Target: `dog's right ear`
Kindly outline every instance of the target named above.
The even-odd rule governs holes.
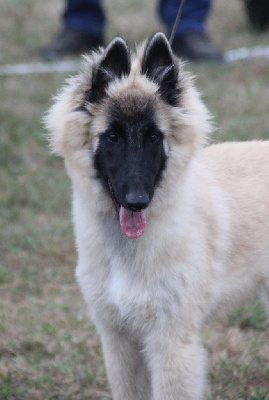
[[[108,84],[116,78],[120,78],[124,75],[128,75],[130,72],[130,56],[128,47],[124,40],[118,37],[113,39],[107,47],[99,64],[93,74],[92,81],[92,87],[87,91],[86,96],[86,100],[92,103],[100,101],[105,95]]]

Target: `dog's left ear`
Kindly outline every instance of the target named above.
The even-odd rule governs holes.
[[[163,33],[159,32],[152,37],[147,44],[142,62],[142,74],[146,74],[147,78],[153,81],[159,85],[159,92],[164,100],[169,104],[173,106],[178,105],[179,92],[178,83],[178,64],[167,39]]]

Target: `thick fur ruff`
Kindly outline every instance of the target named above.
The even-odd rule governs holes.
[[[63,157],[73,186],[73,215],[78,253],[77,280],[101,338],[108,377],[114,400],[204,400],[207,376],[206,357],[201,338],[201,331],[206,321],[216,315],[227,312],[250,297],[262,294],[265,306],[269,309],[269,142],[228,143],[205,147],[211,128],[210,117],[195,88],[192,80],[178,59],[172,55],[169,44],[162,34],[157,34],[131,54],[123,40],[116,38],[106,49],[85,58],[84,70],[76,77],[69,79],[46,116],[46,124],[51,133],[50,142],[52,150]],[[149,104],[154,113],[155,122],[162,133],[162,145],[166,162],[151,188],[153,193],[151,201],[144,211],[147,222],[144,234],[137,239],[128,239],[121,230],[113,197],[100,177],[102,173],[97,171],[96,155],[100,148],[101,136],[107,129],[116,107],[131,121],[146,110]],[[172,67],[176,73],[176,82],[171,84],[166,78]]]

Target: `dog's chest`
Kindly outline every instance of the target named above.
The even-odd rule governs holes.
[[[163,318],[169,318],[176,314],[180,301],[180,278],[168,273],[164,276],[155,276],[154,279],[146,279],[143,275],[137,276],[133,273],[128,273],[128,271],[120,269],[116,269],[111,272],[108,284],[108,301],[113,307],[117,311],[119,323],[124,324],[132,331],[149,329],[157,321]]]

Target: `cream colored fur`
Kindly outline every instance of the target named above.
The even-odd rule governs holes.
[[[188,74],[180,67],[180,84],[183,89],[180,108],[167,106],[159,97],[157,85],[139,74],[144,46],[132,56],[131,75],[110,84],[107,97],[99,106],[85,105],[90,114],[78,109],[90,84],[92,67],[102,58],[102,52],[86,59],[84,72],[70,80],[58,96],[46,118],[47,127],[51,132],[51,146],[54,151],[64,157],[68,173],[72,180],[73,192],[73,215],[78,253],[77,280],[102,341],[106,368],[114,400],[204,400],[207,375],[206,356],[201,337],[201,331],[206,321],[214,315],[229,311],[247,298],[261,293],[269,309],[269,142],[230,143],[204,147],[211,129],[208,112],[199,97]],[[98,144],[98,134],[107,124],[107,109],[110,98],[125,101],[136,92],[154,99],[160,126],[165,133],[165,147],[168,159],[162,180],[146,213],[147,225],[143,237],[130,241],[122,234],[111,200],[95,177],[93,157]]]

